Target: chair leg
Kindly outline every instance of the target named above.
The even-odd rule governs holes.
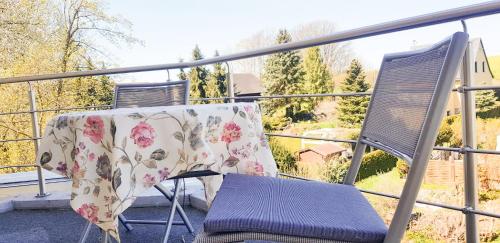
[[[89,233],[92,225],[92,223],[88,222],[86,223],[88,224],[86,224],[83,232],[79,241],[79,243],[85,243],[87,239]]]
[[[180,216],[186,227],[190,233],[194,234],[196,232],[195,231],[190,221],[181,205],[178,203],[176,203],[176,207],[175,207],[177,212]],[[155,185],[155,188],[163,194],[168,200],[172,202],[172,209],[174,205],[173,202],[174,198],[170,191],[162,185],[158,184],[159,185]],[[176,190],[178,191],[180,183],[178,183],[178,179],[174,180],[174,193]],[[176,199],[177,201],[177,197],[175,197]]]
[[[118,218],[121,224],[125,227],[127,231],[131,231],[133,230],[133,226],[131,224],[127,223],[127,219],[121,214],[117,216],[119,217]]]
[[[179,186],[179,180],[177,179],[173,181],[175,185],[174,188],[174,194],[173,194],[171,202],[172,204],[170,211],[170,213],[168,217],[165,231],[162,243],[167,243],[171,230],[174,217],[178,204],[177,197],[179,189],[178,184]]]

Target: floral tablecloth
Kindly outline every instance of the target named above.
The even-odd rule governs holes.
[[[71,207],[82,216],[119,239],[117,228],[118,224],[117,216],[130,206],[138,195],[154,185],[171,177],[190,171],[207,169],[223,173],[233,172],[260,175],[275,176],[278,171],[263,131],[260,109],[256,103],[227,104],[134,108],[65,114],[57,116],[49,122],[40,143],[37,161],[44,169],[72,178]],[[221,182],[221,176],[203,177],[208,201],[212,200]]]

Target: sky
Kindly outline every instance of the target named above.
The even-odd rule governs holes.
[[[339,31],[351,29],[379,23],[482,2],[475,0],[427,0],[413,1],[381,0],[377,1],[347,0],[216,0],[209,1],[203,0],[151,0],[145,1],[122,0],[106,2],[107,12],[128,19],[133,25],[133,35],[143,41],[144,45],[122,46],[118,48],[107,45],[114,66],[121,67],[160,64],[178,62],[179,58],[190,59],[192,50],[197,43],[205,56],[212,56],[216,49],[222,54],[233,53],[238,42],[263,30],[271,31],[282,28],[291,29],[297,26],[311,22],[325,20],[335,23]],[[462,29],[461,24],[457,22],[394,33],[352,41],[350,45],[355,57],[360,59],[368,69],[376,69],[385,53],[404,51],[409,50],[413,44],[422,45],[436,42]],[[500,32],[497,27],[500,22],[500,14],[467,20],[471,37],[482,37],[487,55],[500,55]],[[165,71],[120,75],[120,79],[129,81],[155,82],[164,80],[168,77]],[[172,76],[177,72],[173,71]]]

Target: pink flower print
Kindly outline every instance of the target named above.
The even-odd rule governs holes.
[[[253,113],[254,111],[252,106],[248,105],[246,105],[245,107],[244,105],[244,110],[248,113]]]
[[[104,123],[102,119],[98,116],[89,116],[86,121],[83,132],[84,136],[85,136],[89,137],[92,142],[97,144],[98,143],[103,139],[104,133]]]
[[[157,182],[156,183],[156,178],[153,176],[149,174],[146,174],[143,179],[143,184],[145,188],[148,188],[154,186]]]
[[[93,153],[89,153],[88,158],[88,160],[93,161],[95,160],[95,154]]]
[[[244,110],[245,110],[250,120],[255,123],[258,122],[258,119],[255,113],[254,108],[253,106],[249,105],[245,106],[244,105]]]
[[[56,170],[59,171],[64,174],[67,174],[67,164],[61,161],[62,162],[58,162],[58,166],[57,166]]]
[[[141,148],[145,148],[153,144],[156,134],[155,136],[155,131],[152,126],[145,122],[141,121],[131,130],[130,138],[134,140],[134,143],[138,145]]]
[[[80,149],[77,147],[75,148],[74,148],[72,152],[75,156],[79,154],[80,153]]]
[[[160,181],[163,181],[168,179],[170,174],[169,169],[166,167],[158,171],[159,175]]]
[[[76,179],[80,179],[84,177],[85,173],[85,170],[82,170],[77,161],[74,161],[74,164],[71,170],[72,178]]]
[[[263,176],[264,174],[264,170],[263,165],[255,161],[250,161],[247,163],[246,174],[256,176]]]
[[[95,224],[99,220],[97,215],[98,213],[98,208],[92,203],[90,204],[84,204],[79,208],[77,209],[77,213],[91,222]]]
[[[221,140],[227,143],[229,143],[240,140],[241,134],[241,128],[233,121],[226,123],[223,128],[223,132],[221,138]]]

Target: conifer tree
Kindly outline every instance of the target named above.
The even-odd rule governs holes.
[[[331,82],[331,75],[326,64],[324,62],[321,56],[319,47],[313,47],[307,49],[304,59],[304,64],[303,64],[305,73],[303,87],[302,85],[303,93],[321,94],[326,93],[333,91],[333,82]],[[317,104],[322,98],[311,98],[303,101],[303,108],[311,112],[312,112]]]
[[[184,68],[180,68],[179,71],[180,71],[178,75],[179,80],[187,80],[188,78],[186,72],[185,73]],[[181,58],[180,57],[179,62],[183,62],[183,59]]]
[[[191,68],[188,74],[189,79],[191,83],[190,84],[190,96],[193,98],[207,98],[206,88],[207,90],[207,82],[209,78],[210,74],[208,69],[201,66]],[[192,54],[192,58],[194,61],[203,59],[203,56],[197,44],[194,49]],[[200,102],[203,103],[208,103],[206,102]]]
[[[490,90],[485,90],[483,91],[478,91],[476,94],[476,99],[475,97],[476,103],[476,108],[480,111],[488,111],[496,107],[496,102],[497,98],[495,95],[494,91]]]
[[[304,73],[301,59],[297,51],[286,51],[270,55],[266,61],[262,78],[266,90],[264,95],[273,95],[296,94],[300,92],[300,85],[303,81],[304,77]],[[301,108],[301,99],[291,98],[289,99],[275,99],[265,100],[262,104],[265,112],[275,120],[276,124],[282,125],[290,120],[294,121],[300,118]],[[287,30],[280,30],[276,40],[277,44],[287,43],[291,41],[291,37]]]
[[[225,69],[222,64],[223,63],[215,63],[213,66],[213,72],[210,76],[210,78],[207,85],[207,96],[210,97],[223,97],[228,94],[226,94],[227,90],[227,82],[226,77],[227,79],[227,73]],[[211,102],[215,103],[223,103],[222,99],[221,100],[213,101]],[[216,58],[219,54],[216,50],[215,54]]]
[[[365,96],[344,96],[346,97],[341,97],[338,103],[338,109],[339,113],[338,118],[342,126],[351,128],[354,127],[360,127],[364,118],[369,102],[369,97]],[[351,63],[349,68],[347,72],[347,76],[341,84],[341,89],[343,93],[367,92],[369,88],[369,84],[365,80],[366,76],[364,72],[363,68],[361,64],[358,60],[354,59]]]

